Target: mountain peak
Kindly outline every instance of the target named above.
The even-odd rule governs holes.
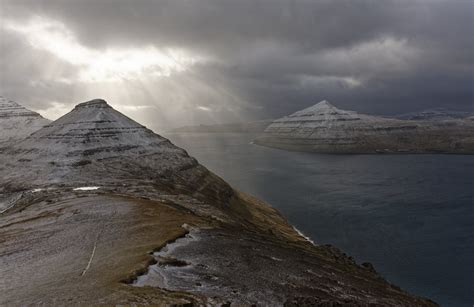
[[[113,108],[104,99],[96,99],[77,104],[73,110],[58,119],[36,133],[32,138],[39,140],[38,144],[59,146],[59,144],[68,145],[63,150],[91,150],[99,147],[140,146],[155,146],[163,142],[165,139],[155,134],[143,126]]]
[[[31,111],[12,100],[10,100],[2,96],[0,96],[0,117],[6,118],[13,117],[27,116],[32,117],[41,117],[38,113]]]
[[[94,99],[92,100],[77,104],[75,108],[88,108],[92,107],[93,108],[110,108],[110,107],[106,101],[102,99]]]
[[[189,168],[197,165],[196,160],[188,156],[184,150],[175,146],[168,140],[158,135],[116,110],[100,98],[77,104],[73,110],[24,139],[5,151],[5,156],[11,156],[12,161],[19,160],[19,167],[36,171],[36,178],[30,178],[32,182],[41,183],[56,183],[66,180],[90,182],[94,179],[97,186],[102,181],[103,172],[115,172],[120,178],[136,178],[148,168],[153,169],[153,177],[165,172]],[[124,165],[133,164],[128,171]],[[35,161],[30,164],[24,161]]]
[[[49,121],[41,116],[41,115],[26,108],[17,103],[2,96],[0,96],[0,141],[1,147],[8,145],[10,143],[18,141],[26,137],[46,125]]]
[[[324,100],[312,106],[296,112],[288,116],[291,117],[307,117],[327,115],[346,115],[353,112],[341,110],[336,107],[327,101],[325,100]]]
[[[332,108],[334,107],[331,103],[326,100],[323,100],[314,105],[314,107],[323,108]]]
[[[321,112],[335,110],[340,110],[326,100],[323,100],[312,106],[308,108],[302,110],[299,112],[304,112],[304,111],[308,112],[313,111],[319,111]]]
[[[167,139],[157,134],[124,115],[99,98],[77,105],[73,110],[22,140],[0,151],[0,195],[4,189],[30,189],[47,186],[78,187],[85,186],[112,187],[134,193],[134,186],[148,187],[153,189],[157,187],[166,193],[177,190],[196,191],[197,198],[205,194],[225,202],[232,192],[227,184],[204,168],[183,149],[174,145]],[[6,168],[2,166],[8,163],[12,167]]]

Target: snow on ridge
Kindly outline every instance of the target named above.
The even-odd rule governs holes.
[[[57,184],[57,182],[80,182],[102,186],[101,182],[110,180],[88,165],[95,163],[99,169],[104,166],[104,160],[115,166],[113,172],[120,172],[120,178],[116,181],[139,180],[149,180],[150,176],[154,178],[166,172],[167,176],[192,168],[198,165],[197,161],[189,156],[185,150],[174,145],[167,139],[155,133],[114,109],[103,100],[96,99],[78,105],[68,113],[31,134],[27,135],[4,150],[0,156],[0,164],[4,161],[11,161],[13,167],[6,169],[0,181],[24,185],[23,181],[28,181],[32,188]],[[149,169],[143,176],[138,178],[133,174],[122,176],[121,167],[141,167]],[[0,117],[0,148],[3,148],[2,137],[3,125]],[[70,190],[81,185],[78,183],[71,186]],[[19,124],[18,127],[26,127]]]
[[[307,236],[303,234],[300,230],[293,226],[293,229],[303,238],[307,241],[311,243],[312,245],[317,246],[317,244],[311,239]]]
[[[82,187],[74,188],[73,191],[88,191],[97,190],[101,188],[96,186],[91,186],[89,187]]]
[[[319,125],[323,122],[339,121],[343,120],[348,121],[353,121],[362,119],[362,118],[370,120],[371,116],[365,115],[360,114],[354,111],[343,110],[339,109],[327,101],[324,100],[312,106],[302,110],[300,110],[287,116],[278,119],[268,126],[271,127],[278,127],[282,124],[292,123],[296,124],[303,123],[313,123]]]
[[[10,100],[2,96],[0,96],[0,117],[17,117],[24,116],[37,117],[41,117],[39,114],[24,107],[16,102],[12,100]]]
[[[23,139],[32,133],[40,129],[51,121],[44,118],[39,114],[30,110],[11,100],[9,100],[2,96],[0,96],[0,142],[5,144]]]

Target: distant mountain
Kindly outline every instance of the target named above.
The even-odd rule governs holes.
[[[316,246],[301,235],[274,209],[261,201],[236,190],[169,141],[115,110],[103,100],[97,99],[76,105],[72,111],[20,141],[0,151],[0,274],[7,283],[0,288],[0,306],[52,305],[147,305],[160,306],[181,305],[198,306],[213,305],[318,306],[337,305],[366,306],[370,304],[384,306],[437,306],[433,302],[409,294],[385,281],[368,262],[360,265],[350,257],[331,246]]]
[[[19,104],[0,95],[0,130],[2,131],[0,134],[0,147],[5,146],[11,143],[22,139],[41,128],[50,122],[50,121],[44,118],[39,114],[27,109]]]
[[[397,115],[393,117],[395,118],[407,120],[438,120],[457,119],[466,118],[474,115],[474,112],[460,111],[456,111],[440,108],[433,109],[428,109],[423,111],[417,112],[413,112]]]
[[[441,121],[401,120],[361,114],[353,111],[340,110],[325,100],[315,105],[282,118],[275,120],[255,142],[257,144],[283,149],[327,153],[474,153],[474,128],[473,121],[468,119],[454,119]]]
[[[238,123],[220,124],[208,125],[186,126],[173,129],[168,132],[175,133],[191,132],[196,133],[256,133],[263,132],[268,125],[272,123],[273,120],[261,120],[255,121]]]

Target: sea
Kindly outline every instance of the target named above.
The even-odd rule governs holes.
[[[430,298],[444,306],[474,306],[474,155],[337,155],[291,152],[254,145],[252,141],[256,135],[249,133],[174,133],[163,135],[177,145],[185,149],[203,165],[230,183],[233,187],[262,199],[276,208],[299,230],[318,244],[331,244],[353,257],[358,263],[370,262],[383,277],[411,293]]]

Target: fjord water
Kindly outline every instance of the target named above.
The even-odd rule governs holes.
[[[277,150],[250,144],[255,135],[249,134],[214,133],[181,133],[164,135],[175,144],[185,149],[201,163],[222,177],[236,188],[261,198],[280,210],[292,224],[318,244],[332,244],[355,258],[357,262],[371,262],[386,279],[412,293],[431,298],[444,306],[471,306],[474,302],[474,177],[474,156],[458,155],[324,155]]]

